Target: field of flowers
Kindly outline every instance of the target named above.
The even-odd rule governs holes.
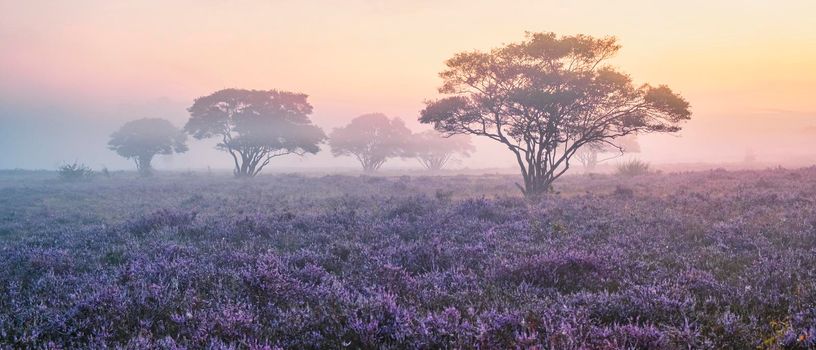
[[[607,175],[565,177],[557,186],[559,193],[535,202],[519,199],[510,176],[391,177],[270,175],[244,181],[219,176],[164,174],[148,180],[121,174],[75,183],[60,182],[54,173],[0,172],[0,348],[96,348],[409,349],[413,348],[564,349],[816,349],[816,169],[731,172],[711,171],[626,178]]]

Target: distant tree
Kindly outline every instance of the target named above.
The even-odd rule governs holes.
[[[640,146],[634,133],[626,136],[604,142],[591,143],[582,147],[576,152],[574,156],[582,165],[585,171],[589,172],[594,171],[595,167],[600,163],[610,159],[615,158],[626,153],[635,153],[640,152]]]
[[[379,169],[387,159],[397,157],[409,157],[413,156],[411,140],[412,133],[404,124],[402,120],[397,118],[389,119],[385,114],[373,113],[359,116],[351,121],[347,126],[334,129],[329,137],[329,144],[334,156],[352,155],[358,160],[366,172],[373,172]]]
[[[273,158],[290,154],[304,155],[308,153],[316,154],[320,149],[319,144],[325,140],[325,134],[320,128],[312,124],[309,118],[313,108],[308,102],[305,94],[273,90],[264,91],[256,90],[227,89],[218,91],[210,95],[198,98],[188,110],[191,116],[183,129],[197,139],[218,138],[217,148],[226,151],[232,156],[234,163],[234,173],[236,177],[252,177],[258,174]]]
[[[112,134],[108,143],[109,148],[121,156],[129,159],[133,159],[140,174],[146,177],[152,173],[151,160],[157,155],[168,155],[174,153],[182,153],[187,151],[186,140],[186,135],[167,120],[158,118],[144,118],[125,123],[120,129]]]
[[[448,97],[428,102],[420,117],[420,122],[433,124],[436,129],[447,134],[470,134],[488,138],[505,145],[514,156],[522,173],[524,185],[516,184],[526,196],[535,196],[550,190],[552,183],[569,169],[571,157],[582,147],[637,133],[680,131],[679,123],[690,118],[689,103],[666,86],[634,86],[629,76],[618,72],[604,63],[621,48],[614,38],[598,38],[582,35],[558,37],[552,33],[533,33],[522,42],[507,45],[489,52],[472,51],[458,54],[446,61],[447,69],[440,74],[444,82],[438,91]]]
[[[429,130],[414,135],[412,139],[412,149],[415,156],[423,166],[429,170],[434,171],[441,170],[456,154],[466,157],[470,156],[470,153],[475,150],[471,143],[470,138],[466,135],[455,135],[446,137],[435,130]]]

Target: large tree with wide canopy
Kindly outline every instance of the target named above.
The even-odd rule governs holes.
[[[689,103],[667,86],[635,85],[629,76],[614,69],[607,62],[621,48],[614,37],[598,38],[582,35],[560,37],[552,33],[531,33],[521,42],[506,45],[488,52],[475,51],[456,54],[446,62],[447,68],[440,75],[444,82],[438,91],[445,97],[427,102],[419,121],[431,124],[439,131],[449,134],[470,134],[491,139],[504,145],[513,155],[521,171],[524,183],[518,186],[526,196],[536,196],[549,190],[553,182],[569,169],[571,159],[581,147],[606,143],[626,135],[656,132],[676,132],[680,130],[679,122],[690,119]]]

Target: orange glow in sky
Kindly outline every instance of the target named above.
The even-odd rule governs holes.
[[[680,136],[657,136],[645,139],[643,158],[666,161],[737,160],[750,147],[760,154],[767,143],[782,147],[770,153],[806,147],[801,143],[816,137],[805,130],[816,127],[816,2],[808,0],[774,1],[506,1],[422,0],[416,1],[360,0],[341,1],[209,0],[157,1],[20,1],[0,0],[0,102],[22,104],[46,101],[86,106],[137,103],[163,98],[188,106],[194,98],[227,87],[292,90],[307,93],[315,109],[314,121],[327,130],[343,124],[356,115],[377,111],[401,117],[418,130],[415,118],[425,99],[435,97],[444,60],[460,51],[491,48],[523,39],[525,31],[551,31],[562,34],[616,35],[623,47],[613,63],[640,83],[667,84],[691,101],[694,115]],[[184,110],[172,121],[182,125]]]

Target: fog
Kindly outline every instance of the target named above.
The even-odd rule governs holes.
[[[692,118],[677,135],[645,135],[640,137],[641,151],[609,160],[605,164],[614,164],[625,159],[636,158],[648,161],[659,167],[675,170],[687,167],[691,169],[724,167],[735,168],[757,168],[781,165],[791,167],[812,165],[816,160],[816,113],[770,109],[747,111],[740,114],[709,112],[698,106]],[[181,128],[189,117],[187,110],[191,102],[161,97],[151,101],[84,106],[50,103],[39,105],[22,104],[14,101],[3,101],[0,111],[0,147],[6,150],[0,158],[0,169],[40,169],[53,170],[63,163],[77,161],[96,169],[133,170],[132,162],[106,149],[110,134],[127,121],[147,117],[163,117]],[[215,141],[189,139],[189,152],[156,157],[154,167],[159,170],[231,170],[229,154],[215,149]],[[333,157],[324,143],[319,154],[300,157],[293,155],[274,159],[266,171],[357,171],[358,165],[352,157]],[[512,153],[490,140],[472,137],[476,150],[470,157],[458,157],[448,165],[448,169],[516,170]],[[345,106],[320,105],[320,99],[312,99],[315,110],[312,120],[327,132],[346,123],[354,117],[368,111],[361,109],[356,112]],[[414,132],[431,129],[416,122],[417,111],[423,106],[418,103],[416,111],[391,112],[391,115],[401,117]],[[394,158],[385,163],[383,170],[422,169],[417,160]]]
[[[816,349],[816,33],[814,0],[617,0],[231,0],[0,0],[0,349],[669,349]]]
[[[463,7],[463,2],[419,2],[415,6],[386,1],[356,1],[334,11],[314,1],[298,5],[247,1],[233,7],[217,1],[165,6],[157,2],[113,5],[98,1],[82,1],[76,6],[32,2],[24,4],[3,1],[0,10],[0,118],[0,169],[53,169],[65,162],[79,161],[92,167],[130,170],[133,164],[105,147],[110,134],[125,122],[140,118],[165,118],[178,127],[185,125],[192,100],[223,88],[278,89],[306,93],[315,110],[310,119],[327,133],[361,114],[377,112],[400,118],[416,133],[430,128],[416,121],[425,100],[436,98],[444,60],[458,52],[495,47],[520,39],[525,31],[549,30],[562,34],[615,35],[624,47],[613,63],[639,83],[668,84],[691,102],[692,118],[679,134],[640,136],[641,152],[629,155],[669,169],[727,167],[806,166],[816,162],[816,102],[811,98],[816,81],[816,31],[805,13],[813,13],[813,3],[802,1],[770,6],[760,2],[720,4],[655,5],[637,0],[616,5],[514,2]],[[155,158],[154,167],[159,170],[231,169],[231,158],[214,147],[214,140],[189,140],[189,152]],[[286,170],[356,171],[357,165],[352,157],[332,157],[326,144],[320,153],[303,157],[289,156],[273,160],[267,171]],[[514,169],[516,163],[503,146],[474,136],[475,152],[448,165],[452,169]],[[415,159],[391,159],[383,166],[383,170],[421,169]],[[637,19],[618,21],[615,15],[642,13]],[[486,22],[494,23],[489,29],[477,25]],[[278,9],[293,14],[278,17]]]

